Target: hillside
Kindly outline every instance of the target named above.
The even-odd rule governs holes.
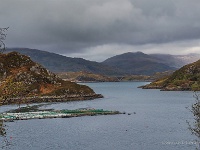
[[[39,64],[32,61],[29,56],[22,55],[16,52],[12,52],[7,54],[0,54],[0,105],[5,104],[18,103],[20,100],[20,103],[39,102],[59,101],[76,100],[91,99],[101,97],[101,95],[96,94],[92,89],[84,85],[81,85],[67,81],[64,81],[43,67]]]
[[[82,58],[73,58],[64,56],[57,54],[39,50],[35,49],[21,48],[14,48],[12,49],[7,49],[6,51],[8,52],[15,51],[25,55],[30,56],[33,61],[37,62],[42,65],[49,70],[53,72],[77,72],[82,71],[91,72],[96,74],[109,75],[121,75],[125,74],[124,72],[119,69],[102,64],[97,62],[86,60]]]
[[[176,71],[170,76],[166,78],[161,79],[144,86],[142,86],[142,88],[147,89],[157,89],[173,91],[181,91],[186,90],[190,91],[192,90],[196,91],[200,91],[200,60],[199,60],[195,62],[184,66],[183,67]]]
[[[103,64],[111,66],[116,67],[122,70],[128,74],[143,75],[151,75],[157,72],[162,72],[170,70],[175,70],[175,68],[167,65],[163,63],[162,62],[161,60],[152,56],[139,52],[134,53],[128,52],[130,53],[126,53],[109,58],[103,62],[102,62]]]

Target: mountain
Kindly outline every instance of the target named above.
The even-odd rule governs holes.
[[[170,76],[166,78],[161,79],[144,86],[142,86],[142,88],[147,89],[157,89],[173,91],[181,91],[186,90],[190,91],[192,90],[196,91],[200,91],[200,60],[199,60],[195,62],[184,66],[183,67],[176,71]]]
[[[121,75],[125,74],[124,72],[117,68],[108,66],[97,62],[86,60],[82,58],[73,58],[64,56],[57,54],[39,50],[35,49],[21,48],[14,48],[10,49],[10,48],[5,50],[8,52],[15,51],[25,55],[30,56],[32,60],[39,63],[49,70],[53,72],[74,72],[85,71],[94,73],[98,74],[107,75]]]
[[[100,95],[96,94],[92,89],[87,86],[83,85],[78,85],[78,84],[63,80],[43,67],[39,64],[32,61],[28,56],[15,52],[4,54],[0,54],[0,105],[4,104],[8,104],[17,103],[20,101],[20,103],[35,102],[63,101],[70,100],[80,100],[101,97]]]
[[[129,52],[127,53],[126,53],[109,58],[102,62],[102,64],[107,65],[114,67],[116,67],[125,72],[128,74],[143,75],[151,75],[157,72],[162,72],[170,70],[175,70],[175,68],[163,63],[162,59],[160,59],[156,57],[139,52],[133,53]]]

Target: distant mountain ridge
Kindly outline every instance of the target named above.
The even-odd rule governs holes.
[[[96,74],[106,75],[110,76],[114,76],[137,75],[151,75],[157,72],[163,72],[171,70],[175,70],[181,67],[186,64],[196,61],[200,58],[200,54],[180,55],[157,54],[145,54],[141,52],[135,52],[137,53],[130,52],[119,55],[117,55],[107,59],[101,63],[93,61],[86,60],[82,58],[74,58],[63,56],[58,54],[40,50],[35,49],[21,48],[11,48],[6,50],[7,52],[16,51],[22,54],[30,56],[32,60],[39,63],[49,70],[56,73],[61,72],[78,72],[83,71],[90,72]]]
[[[133,53],[134,52],[129,52],[127,53],[126,53],[114,56],[109,58],[102,62],[103,64],[119,68],[120,69],[125,72],[132,74],[136,74],[151,75],[157,72],[162,72],[170,70],[175,70],[189,63],[191,63],[197,61],[199,58],[200,60],[200,54],[177,55],[163,54],[145,54],[141,52],[137,52]]]
[[[114,67],[107,66],[97,62],[86,60],[82,58],[73,58],[64,56],[54,53],[52,53],[35,49],[21,48],[13,48],[11,49],[7,49],[6,51],[8,52],[15,51],[25,55],[30,56],[32,60],[39,63],[49,70],[56,73],[57,72],[74,72],[85,71],[99,74],[114,75],[123,75],[126,73]]]
[[[173,67],[172,67],[162,62],[162,60],[153,56],[145,54],[141,52],[139,52],[133,53],[130,52],[114,56],[110,58],[109,58],[103,62],[102,62],[103,64],[119,68],[125,72],[132,74],[141,75],[139,74],[147,75],[151,75],[157,72],[163,72],[169,70],[174,70],[177,68]]]

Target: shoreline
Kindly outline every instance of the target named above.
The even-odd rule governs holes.
[[[81,83],[79,84],[84,83],[104,83],[109,82],[107,83],[112,82],[110,83],[117,82],[115,83],[122,82],[152,82],[155,80],[132,80],[128,81],[72,81],[70,82]]]
[[[43,96],[27,97],[20,97],[7,99],[6,101],[2,102],[0,102],[0,106],[6,105],[17,104],[26,104],[35,103],[52,102],[63,102],[76,101],[89,100],[93,100],[99,98],[103,98],[103,95],[99,94],[94,94],[80,95],[72,94],[74,95],[70,95],[54,96]]]

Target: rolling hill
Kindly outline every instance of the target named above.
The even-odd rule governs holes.
[[[54,53],[52,53],[35,49],[21,48],[13,48],[11,49],[7,49],[7,52],[15,51],[26,55],[30,56],[32,60],[39,63],[49,70],[56,73],[75,72],[88,72],[96,74],[104,75],[109,76],[116,76],[139,75],[152,75],[158,72],[163,72],[171,70],[175,70],[181,67],[186,64],[196,61],[200,56],[199,54],[179,55],[156,54],[145,54],[141,52],[132,53],[132,52],[122,54],[111,57],[100,63],[98,62],[86,60],[82,58],[73,58],[64,56]]]

